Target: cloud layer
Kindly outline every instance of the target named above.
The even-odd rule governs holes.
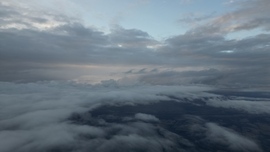
[[[270,0],[254,0],[230,1],[234,7],[230,11],[219,14],[214,13],[197,17],[191,14],[186,16],[177,22],[185,22],[192,26],[182,34],[175,33],[171,36],[160,40],[152,36],[146,31],[135,28],[126,28],[114,20],[108,31],[94,25],[87,23],[77,14],[63,8],[71,3],[77,9],[77,3],[68,0],[55,2],[50,1],[26,2],[4,0],[0,2],[0,138],[0,152],[24,152],[35,151],[58,152],[85,152],[90,150],[99,152],[120,151],[140,151],[159,152],[190,151],[194,152],[204,150],[208,152],[211,148],[228,151],[261,151],[269,148],[268,143],[269,121],[268,117],[270,113],[269,92],[253,93],[251,89],[258,91],[270,89],[270,51],[270,20],[269,16]],[[63,10],[57,11],[52,5],[58,3],[62,5]],[[140,1],[127,8],[138,7],[144,1]],[[193,1],[181,1],[190,5]],[[226,94],[226,89],[235,92]],[[250,90],[247,92],[239,92],[244,89]]]
[[[239,7],[228,13],[218,16],[210,16],[207,22],[202,23],[190,29],[184,34],[174,36],[167,38],[163,41],[158,41],[146,32],[139,29],[126,29],[118,25],[112,25],[110,32],[104,32],[92,26],[86,26],[78,19],[55,13],[47,13],[41,10],[28,9],[17,3],[5,1],[1,2],[0,29],[1,34],[0,49],[0,69],[2,73],[0,77],[0,81],[31,82],[49,80],[88,80],[92,82],[108,79],[114,75],[116,80],[122,77],[137,77],[137,79],[149,83],[154,83],[158,82],[170,84],[197,83],[216,85],[222,85],[242,87],[269,87],[269,41],[268,9],[269,3],[267,0],[258,0],[254,1],[242,1],[238,3]],[[241,39],[228,39],[227,36],[244,30],[253,30],[251,29],[262,31],[250,37],[245,37]],[[139,78],[132,73],[120,74],[134,69],[141,69],[154,69],[155,74],[144,71]],[[163,77],[170,74],[168,78]]]
[[[254,141],[236,132],[203,119],[198,116],[192,116],[185,114],[194,110],[187,105],[200,108],[218,107],[222,107],[229,110],[233,108],[240,111],[244,111],[257,114],[268,114],[269,107],[263,106],[261,102],[249,101],[253,98],[246,98],[246,102],[236,98],[233,102],[220,95],[209,93],[213,88],[198,86],[155,86],[147,85],[119,86],[103,84],[95,85],[89,85],[59,82],[45,82],[21,84],[1,82],[0,89],[1,104],[0,127],[1,132],[0,137],[1,142],[0,151],[7,152],[15,151],[24,152],[33,150],[38,151],[67,151],[78,152],[86,151],[90,149],[101,152],[114,151],[120,151],[129,149],[151,151],[184,151],[188,149],[195,151],[200,150],[196,143],[211,146],[216,143],[220,144],[220,148],[228,147],[234,151],[260,151],[260,146]],[[172,110],[173,116],[162,115],[162,111],[170,110],[165,105],[181,108],[184,112]],[[125,106],[130,106],[135,108],[139,105],[146,111],[142,112],[125,111]],[[155,103],[160,103],[164,106],[159,107],[159,113],[153,109],[146,109],[142,107],[148,105],[153,108]],[[252,102],[253,110],[248,106],[239,106]],[[176,105],[170,105],[170,102],[180,103]],[[106,111],[98,111],[99,107]],[[211,113],[211,109],[205,109]],[[118,106],[120,111],[115,110]],[[198,111],[203,117],[203,113]],[[168,116],[168,120],[163,118]],[[183,132],[189,132],[187,135]],[[267,101],[263,102],[267,105]],[[170,128],[170,124],[174,126]]]
[[[69,117],[76,119],[75,113],[85,113],[92,109],[105,105],[120,105],[147,104],[170,99],[165,95],[175,94],[179,94],[183,89],[189,92],[199,92],[203,90],[209,90],[209,88],[199,87],[171,87],[167,86],[156,88],[152,86],[145,86],[113,88],[100,86],[81,85],[69,83],[64,83],[53,82],[49,83],[33,83],[25,84],[1,83],[1,108],[0,129],[1,151],[5,152],[18,151],[22,152],[32,150],[40,151],[41,150],[52,150],[56,147],[61,147],[68,151],[75,151],[77,145],[80,150],[99,146],[96,151],[108,151],[108,146],[110,149],[121,150],[113,146],[123,142],[128,143],[127,148],[141,147],[142,149],[148,148],[139,146],[146,143],[145,142],[155,147],[159,150],[160,143],[164,143],[164,146],[173,144],[168,141],[149,134],[149,138],[145,136],[144,132],[137,134],[131,134],[136,131],[151,130],[154,126],[143,122],[133,123],[127,126],[123,126],[115,124],[107,129],[96,125],[103,125],[102,120],[97,121],[94,125],[80,125],[74,124],[69,121]],[[139,113],[133,118],[147,122],[155,122],[159,120],[155,116]],[[111,140],[108,140],[104,137],[107,133],[119,129],[124,133],[118,133],[113,136]],[[91,115],[85,115],[84,120],[91,120]],[[85,142],[83,138],[95,138],[89,142]],[[183,94],[183,96],[189,97],[189,94]]]
[[[228,144],[229,148],[233,150],[244,151],[260,151],[260,149],[256,143],[254,142],[253,141],[241,136],[234,132],[218,125],[213,123],[207,123],[206,126],[208,129],[208,137],[214,142],[226,144]]]

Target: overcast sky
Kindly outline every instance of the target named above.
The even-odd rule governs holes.
[[[270,86],[270,32],[270,0],[151,0],[29,0],[25,1],[15,0],[0,0],[0,81],[21,82],[32,82],[48,80],[68,80],[92,83],[97,83],[103,80],[113,79],[120,81],[137,81],[152,84],[202,84],[232,87],[261,87],[266,88]]]
[[[201,149],[224,146],[232,151],[255,151],[260,152],[267,148],[267,127],[270,110],[269,96],[270,84],[270,0],[0,0],[0,148],[0,152],[61,151],[85,152],[90,150],[99,152],[136,150],[141,151],[201,151]],[[130,105],[139,111],[128,111]],[[110,106],[123,109],[114,111]],[[102,108],[106,109],[102,115]],[[219,119],[224,117],[224,121]]]

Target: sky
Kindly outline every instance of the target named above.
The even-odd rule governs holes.
[[[99,152],[118,151],[177,151],[198,151],[221,147],[231,151],[254,151],[261,152],[269,147],[267,142],[270,110],[269,98],[270,82],[270,0],[264,0],[73,0],[0,0],[0,142],[0,152],[59,151],[85,152],[90,150]],[[100,109],[100,114],[94,115],[95,110]],[[136,111],[129,111],[129,106]]]
[[[270,84],[270,59],[270,36],[269,32],[270,28],[270,0],[264,0],[143,0],[83,0],[79,1],[71,0],[30,0],[26,1],[12,0],[0,0],[0,81],[11,82],[65,81],[71,81],[95,84],[104,81],[112,80],[125,84],[142,83],[158,85],[201,84],[225,87],[264,88],[269,88]]]

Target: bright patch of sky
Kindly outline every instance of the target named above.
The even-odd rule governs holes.
[[[148,32],[152,36],[158,39],[165,38],[171,36],[185,33],[188,29],[190,28],[183,24],[179,24],[178,21],[180,19],[184,16],[192,14],[201,14],[205,15],[212,14],[220,14],[225,13],[228,9],[227,5],[225,5],[224,0],[210,0],[206,1],[202,0],[191,1],[177,0],[162,0],[158,1],[150,0],[138,0],[140,1],[122,0],[115,1],[109,0],[101,0],[99,1],[95,1],[89,2],[83,1],[81,4],[85,11],[84,20],[89,24],[101,25],[105,30],[109,29],[111,25],[115,24],[119,24],[125,28],[134,28],[142,30]]]
[[[151,36],[158,40],[162,40],[175,35],[183,34],[191,28],[191,25],[178,21],[184,18],[201,18],[201,23],[207,20],[226,13],[236,8],[234,5],[235,1],[229,0],[156,0],[113,0],[82,0],[78,1],[72,0],[60,0],[56,1],[52,0],[42,1],[31,0],[22,2],[13,0],[18,5],[27,7],[33,10],[44,10],[50,13],[56,12],[73,18],[79,20],[88,26],[94,27],[99,30],[109,33],[111,28],[116,24],[128,29],[139,29],[146,32]],[[239,37],[239,35],[244,35],[248,32],[243,32],[239,34],[235,33],[230,35],[230,37]]]

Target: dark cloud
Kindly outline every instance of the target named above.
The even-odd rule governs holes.
[[[47,32],[43,31],[27,30],[17,30],[1,31],[0,53],[1,65],[0,67],[4,74],[0,76],[2,81],[19,81],[17,80],[27,81],[26,79],[27,75],[31,81],[41,80],[51,80],[58,79],[56,75],[51,77],[44,75],[38,70],[44,70],[53,72],[58,70],[62,67],[69,71],[73,70],[67,65],[104,65],[108,64],[119,65],[126,64],[130,65],[147,64],[157,64],[158,62],[156,55],[151,53],[149,49],[144,46],[139,49],[134,46],[126,47],[119,47],[118,43],[124,44],[130,42],[122,42],[112,43],[109,37],[112,35],[106,35],[93,29],[84,27],[80,24],[76,23],[74,24],[60,26]],[[73,78],[72,74],[66,77],[64,75],[63,79],[68,79]],[[134,42],[134,45],[138,43],[145,43],[140,40],[140,42]],[[17,77],[19,75],[22,77]],[[43,75],[43,77],[38,75]]]
[[[135,113],[135,117],[136,119],[148,122],[148,121],[151,122],[158,122],[159,120],[159,119],[152,115],[148,114],[141,113],[137,113],[136,115]]]
[[[256,64],[264,66],[264,65],[269,64],[266,58],[270,55],[267,51],[269,48],[269,34],[264,34],[240,40],[226,40],[223,36],[209,35],[185,34],[167,40],[168,46],[163,48],[164,55],[165,54],[179,58],[183,57],[183,62],[190,65],[194,64],[198,65],[199,64],[213,65],[227,66],[237,66],[241,67],[246,66],[257,66]]]

